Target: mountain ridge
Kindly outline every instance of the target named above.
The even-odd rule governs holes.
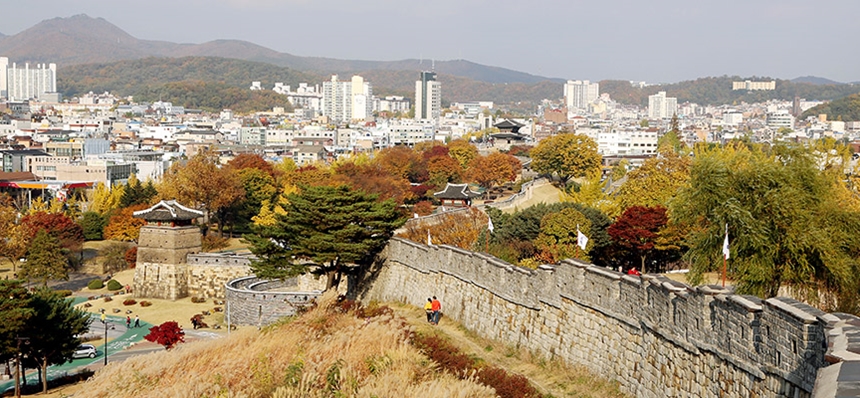
[[[350,60],[320,57],[305,57],[280,52],[243,40],[223,39],[194,44],[138,39],[103,18],[93,18],[83,13],[64,18],[60,17],[45,20],[14,35],[0,37],[0,54],[20,62],[49,62],[61,65],[73,65],[110,62],[151,57],[174,57],[199,56],[233,58],[285,66],[296,70],[335,73],[351,73],[366,70],[409,70],[418,71],[428,69],[420,60],[374,61]],[[563,82],[563,79],[544,77],[504,68],[484,65],[465,60],[435,61],[435,72],[464,77],[489,83],[534,83],[545,81]]]

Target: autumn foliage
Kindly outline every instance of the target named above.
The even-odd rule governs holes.
[[[176,321],[168,321],[149,329],[150,333],[143,337],[148,341],[162,345],[168,350],[174,347],[177,343],[184,342],[184,332]]]
[[[60,245],[64,248],[73,250],[80,247],[84,240],[83,229],[70,218],[61,213],[36,212],[25,216],[21,219],[20,224],[22,230],[27,241],[31,241],[38,231],[43,230],[49,235],[59,240]]]
[[[146,225],[146,221],[140,218],[132,217],[135,211],[143,210],[150,207],[144,204],[136,205],[121,209],[113,215],[104,230],[104,237],[107,239],[122,241],[136,241],[139,237],[141,227]]]
[[[445,244],[468,250],[473,249],[482,231],[486,230],[488,223],[488,216],[479,209],[469,207],[461,211],[446,213],[442,215],[437,223],[423,223],[406,226],[406,231],[398,235],[399,236],[417,242],[427,242],[428,231],[433,244]]]

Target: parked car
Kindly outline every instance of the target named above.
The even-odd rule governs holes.
[[[91,358],[95,358],[98,354],[98,352],[94,345],[88,344],[83,344],[78,346],[72,356],[74,359],[87,357]]]

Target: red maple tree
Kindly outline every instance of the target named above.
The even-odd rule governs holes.
[[[658,237],[658,232],[668,223],[666,208],[659,206],[655,207],[631,206],[624,211],[613,224],[608,227],[607,232],[616,244],[636,254],[641,260],[641,272],[645,274],[645,260],[655,249],[655,242]]]
[[[150,333],[143,338],[151,342],[157,343],[163,346],[168,350],[172,348],[176,344],[180,342],[184,342],[184,332],[176,321],[168,321],[156,326],[150,327]]]

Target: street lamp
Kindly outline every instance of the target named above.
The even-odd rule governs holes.
[[[103,320],[104,326],[104,334],[105,338],[104,351],[104,365],[107,366],[108,362],[108,324],[107,320]]]
[[[24,340],[25,344],[29,344],[29,338],[24,337],[16,336],[17,344],[16,372],[15,387],[16,397],[20,398],[21,394],[20,388],[21,388],[20,382],[21,366],[22,355],[21,354],[21,344]]]

